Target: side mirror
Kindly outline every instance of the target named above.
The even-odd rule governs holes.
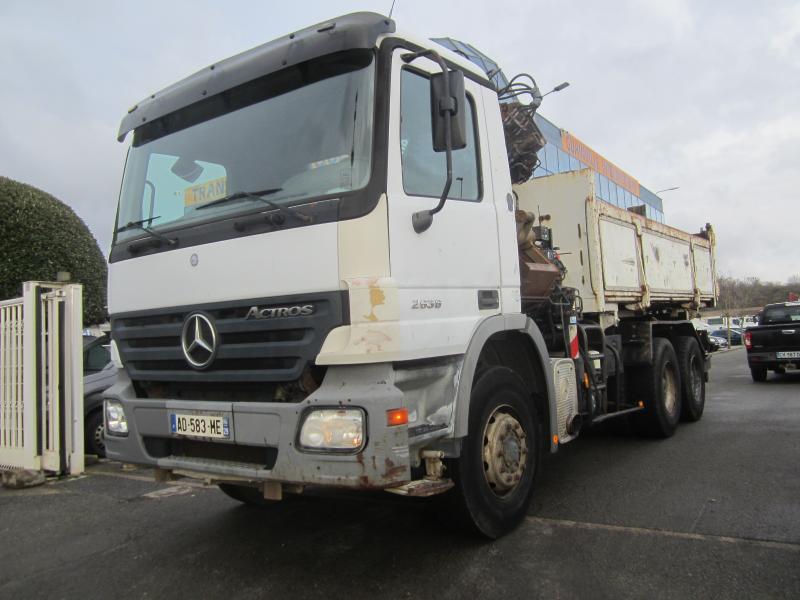
[[[436,152],[445,152],[446,160],[446,177],[444,186],[438,205],[432,209],[415,212],[412,216],[412,225],[416,233],[421,234],[431,226],[435,214],[442,210],[448,195],[452,182],[452,150],[464,148],[466,144],[466,100],[463,71],[450,71],[441,56],[434,49],[425,49],[420,51],[403,55],[402,60],[407,64],[422,56],[429,56],[439,64],[441,72],[431,76],[431,108],[433,147]]]
[[[449,71],[433,74],[430,79],[431,112],[433,141],[433,148],[435,152],[443,152],[448,150],[447,142],[446,127],[447,112],[450,112],[450,150],[456,150],[465,148],[467,143],[466,136],[466,98],[463,71]],[[445,77],[449,77],[449,98],[445,93]]]

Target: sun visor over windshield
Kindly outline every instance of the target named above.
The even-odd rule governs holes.
[[[395,22],[376,13],[360,12],[327,21],[277,39],[210,66],[140,102],[129,110],[120,125],[118,140],[123,141],[128,132],[143,124],[150,122],[194,103],[267,74],[322,56],[344,50],[373,48],[380,35],[395,32]]]

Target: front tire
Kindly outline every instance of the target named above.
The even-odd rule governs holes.
[[[698,342],[694,337],[678,337],[675,349],[677,356],[682,386],[681,395],[681,420],[695,422],[700,420],[704,411],[705,397],[705,384],[704,361]]]
[[[631,401],[636,404],[643,402],[644,410],[631,415],[631,422],[636,430],[647,436],[664,438],[672,436],[676,430],[681,413],[681,380],[676,353],[671,343],[665,338],[653,338],[653,365],[629,370],[628,381]]]
[[[106,454],[104,426],[102,410],[94,410],[87,418],[85,424],[85,454],[95,455],[99,458],[105,458]]]
[[[534,482],[540,467],[542,440],[536,410],[530,394],[521,379],[510,369],[503,367],[492,367],[483,374],[473,388],[469,410],[469,433],[462,447],[461,456],[449,465],[457,488],[448,493],[455,501],[457,510],[471,530],[491,539],[496,539],[517,526],[527,514],[534,488]]]
[[[751,367],[751,375],[754,382],[766,382],[768,373],[767,368],[763,367]]]

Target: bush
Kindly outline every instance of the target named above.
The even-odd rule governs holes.
[[[105,259],[96,241],[83,221],[65,204],[49,194],[31,186],[0,176],[0,300],[20,296],[23,282],[31,280],[54,281],[58,271],[69,271],[74,282],[83,284],[83,313],[84,326],[106,321],[106,293],[107,267]]]

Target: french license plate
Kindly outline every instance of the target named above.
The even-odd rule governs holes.
[[[212,438],[229,438],[230,434],[228,417],[191,414],[170,413],[170,427],[173,434],[184,436]]]
[[[787,351],[783,352],[776,352],[776,358],[780,359],[782,358],[786,358],[790,359],[795,358],[800,358],[800,351]]]

